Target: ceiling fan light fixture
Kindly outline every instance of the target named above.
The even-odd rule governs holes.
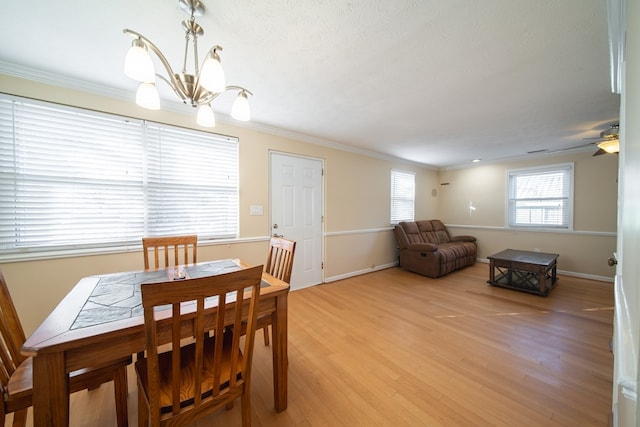
[[[603,139],[610,140],[614,139],[618,139],[619,129],[619,123],[614,123],[609,126],[609,128],[605,130],[600,133],[600,138]]]
[[[602,149],[608,153],[615,153],[619,152],[619,139],[615,138],[617,139],[612,139],[603,141],[597,144],[598,148]]]

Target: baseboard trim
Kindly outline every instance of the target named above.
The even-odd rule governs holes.
[[[365,274],[389,268],[399,266],[397,262],[384,264],[369,268],[338,275],[325,278],[323,283],[329,283]],[[558,270],[557,273],[563,275],[585,279],[606,282],[613,283],[614,279],[610,277],[587,274],[562,270]],[[490,260],[478,258],[477,262],[488,264]]]
[[[397,262],[392,263],[384,264],[369,268],[348,273],[329,277],[324,278],[324,283],[329,283],[349,278],[389,268],[398,266]]]

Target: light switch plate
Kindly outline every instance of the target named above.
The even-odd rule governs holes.
[[[259,216],[263,215],[263,206],[261,205],[251,205],[250,208],[250,215],[253,216]]]

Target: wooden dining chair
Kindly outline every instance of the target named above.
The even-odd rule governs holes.
[[[144,269],[150,269],[149,254],[153,252],[154,266],[150,268],[157,268],[188,264],[197,262],[197,235],[184,235],[180,236],[143,237],[142,239],[144,262]],[[164,261],[164,266],[160,262],[160,252]]]
[[[279,237],[273,237],[270,239],[264,271],[285,282],[290,283],[294,257],[295,254],[296,242]],[[258,320],[258,328],[263,330],[265,345],[269,346],[269,325],[272,323],[269,315]]]
[[[250,394],[250,381],[258,300],[261,282],[262,266],[229,273],[184,280],[142,284],[141,288],[146,340],[146,356],[135,362],[138,384],[139,426],[183,425],[227,405],[231,406],[236,398],[241,397],[242,426],[248,427],[251,423]],[[242,331],[243,307],[248,304],[246,324],[248,333],[242,343],[239,334],[232,331]],[[171,345],[169,350],[159,353],[157,348],[165,349],[167,339]],[[216,307],[209,307],[213,300]],[[233,324],[231,329],[224,328]]]
[[[0,384],[3,400],[1,407],[0,419],[5,423],[6,415],[13,413],[13,426],[25,426],[28,408],[32,406],[33,386],[32,358],[21,355],[21,349],[26,339],[23,329],[3,275],[0,270]],[[117,423],[119,427],[128,426],[127,405],[127,366],[133,361],[130,356],[112,362],[107,365],[69,373],[69,393],[87,389],[93,389],[106,382],[114,381],[115,400]]]

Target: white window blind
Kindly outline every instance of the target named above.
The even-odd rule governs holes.
[[[414,221],[415,197],[415,173],[396,170],[391,170],[391,211],[390,220],[391,224],[397,224],[402,221]]]
[[[237,236],[238,222],[238,156],[237,145],[214,135],[154,124],[147,124],[148,181],[147,188],[149,210],[156,213],[149,218],[148,235],[169,235],[183,233],[196,233],[203,236],[214,236],[218,238],[231,238]]]
[[[508,171],[508,204],[507,209],[508,225],[512,227],[531,227],[572,229],[573,215],[573,164],[563,164],[542,168],[512,171]]]
[[[205,239],[237,236],[238,225],[238,149],[236,139],[116,116],[8,96],[0,94],[0,255],[139,244],[141,237],[148,235],[194,233]]]

